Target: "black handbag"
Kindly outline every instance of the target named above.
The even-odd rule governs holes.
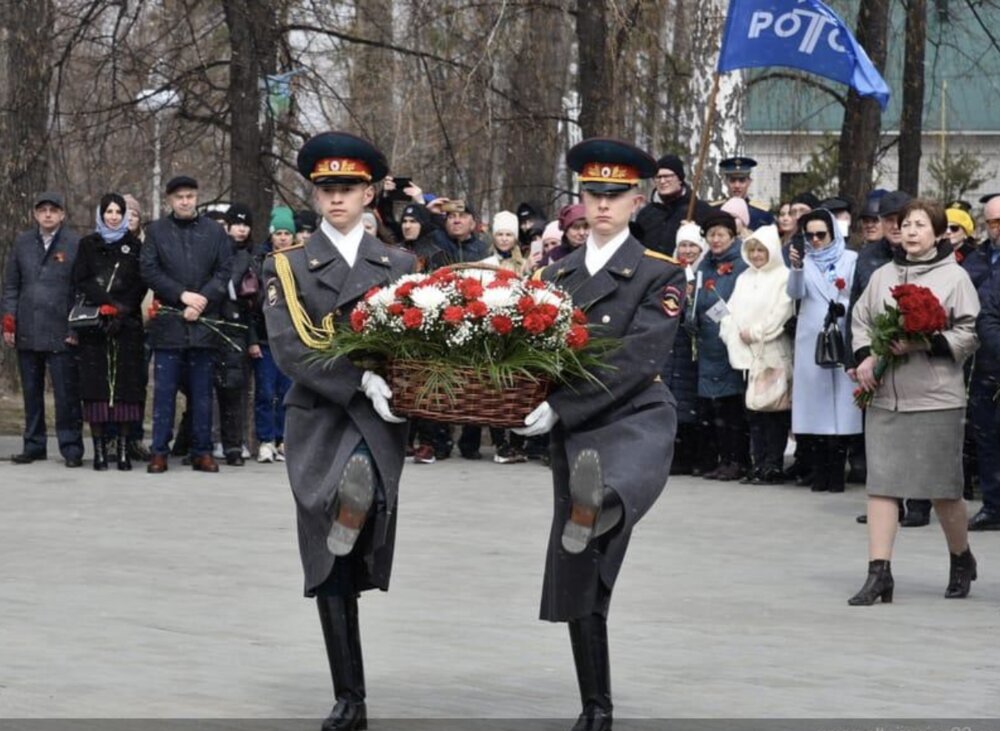
[[[815,352],[815,364],[822,368],[836,368],[843,367],[847,361],[846,345],[843,334],[837,324],[837,318],[843,316],[846,311],[843,305],[831,299],[827,315],[824,322],[823,327],[817,336]]]
[[[88,304],[84,293],[80,293],[68,315],[68,326],[74,330],[86,330],[96,328],[101,325],[100,306]],[[110,292],[120,264],[117,261],[104,291]]]

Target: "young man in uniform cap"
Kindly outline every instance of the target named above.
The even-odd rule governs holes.
[[[74,287],[72,274],[79,238],[64,225],[65,211],[63,195],[49,191],[35,197],[33,210],[36,226],[17,234],[7,256],[1,304],[3,344],[16,349],[24,406],[25,422],[22,451],[10,457],[14,464],[26,464],[47,458],[47,442],[45,412],[45,373],[47,367],[53,384],[58,445],[67,467],[81,467],[84,450],[82,438],[82,413],[75,351],[76,337],[68,327],[67,320],[73,304]]]
[[[375,195],[373,184],[385,177],[388,165],[382,153],[365,140],[342,132],[326,132],[309,139],[298,153],[298,171],[314,185],[313,198],[322,222],[306,243],[271,254],[265,264],[265,314],[270,346],[277,364],[294,382],[286,397],[286,464],[297,508],[300,552],[304,569],[306,595],[316,597],[337,702],[323,726],[324,731],[345,731],[367,728],[366,697],[360,640],[357,598],[361,590],[387,590],[393,554],[399,479],[404,461],[408,424],[389,410],[390,389],[382,378],[342,357],[327,363],[316,362],[316,349],[328,345],[336,328],[349,328],[352,308],[373,287],[386,285],[415,270],[414,256],[386,245],[363,231],[362,214]]]
[[[583,141],[567,153],[567,166],[578,172],[590,233],[585,245],[536,273],[536,278],[564,287],[586,313],[596,336],[616,339],[621,345],[605,358],[607,366],[593,371],[596,381],[577,382],[557,389],[527,417],[520,433],[529,437],[550,431],[555,503],[546,563],[540,618],[568,624],[583,709],[573,731],[597,731],[611,729],[612,713],[606,619],[612,591],[634,527],[662,492],[669,474],[676,428],[675,400],[660,378],[673,345],[685,290],[685,273],[673,258],[648,250],[629,233],[629,221],[645,201],[636,185],[656,172],[656,161],[646,153],[624,142],[600,138]]]
[[[719,172],[723,176],[728,198],[742,198],[746,201],[750,210],[750,230],[756,230],[762,226],[776,223],[770,212],[767,205],[759,201],[750,200],[748,193],[752,180],[751,171],[758,165],[754,159],[747,157],[732,157],[721,160],[719,164]],[[712,206],[721,206],[726,200],[712,202]]]

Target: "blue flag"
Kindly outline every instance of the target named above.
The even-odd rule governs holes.
[[[777,66],[796,68],[849,85],[862,96],[874,97],[883,109],[887,106],[890,94],[888,86],[867,55],[840,18],[820,0],[731,0],[725,28],[718,66],[720,72],[743,68]]]

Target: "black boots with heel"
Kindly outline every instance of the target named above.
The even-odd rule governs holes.
[[[977,579],[977,562],[968,547],[962,554],[950,554],[950,570],[949,581],[944,598],[966,598],[971,590],[971,582]]]
[[[879,599],[884,603],[891,603],[893,598],[894,582],[891,572],[890,561],[886,560],[874,560],[869,562],[868,576],[865,583],[859,592],[848,600],[848,604],[852,606],[871,606]]]
[[[119,434],[116,441],[117,469],[120,471],[128,471],[132,470],[132,466],[126,437]]]
[[[105,436],[102,435],[93,437],[94,456],[93,463],[93,469],[97,471],[105,471],[108,469],[107,454],[107,441]]]

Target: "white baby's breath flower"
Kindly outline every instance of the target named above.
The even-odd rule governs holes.
[[[446,304],[447,300],[446,294],[436,287],[429,286],[416,288],[411,292],[410,297],[414,305],[424,311],[434,311]]]

